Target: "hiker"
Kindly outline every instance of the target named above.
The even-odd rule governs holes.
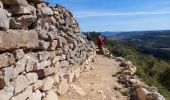
[[[99,34],[97,41],[99,52],[99,54],[103,54],[103,49],[104,41],[104,37],[100,35]]]

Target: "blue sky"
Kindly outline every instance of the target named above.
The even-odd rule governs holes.
[[[165,30],[170,29],[170,0],[44,0],[50,3],[52,5],[60,4],[71,10],[79,22],[80,24],[81,31],[128,31],[149,30]]]

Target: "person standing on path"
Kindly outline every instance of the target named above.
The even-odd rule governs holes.
[[[104,37],[100,35],[99,34],[97,41],[99,52],[99,54],[103,54],[103,49],[104,41]]]

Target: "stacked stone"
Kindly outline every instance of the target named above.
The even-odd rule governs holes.
[[[80,33],[80,29],[78,24],[72,13],[68,10],[60,5],[56,5],[56,7],[51,7],[46,3],[40,0],[0,0],[0,59],[0,100],[58,100],[57,94],[62,95],[67,92],[70,85],[74,80],[78,78],[81,72],[85,71],[90,68],[90,62],[94,61],[95,53],[95,47],[93,43],[87,41],[86,37]]]
[[[136,66],[133,65],[131,61],[128,61],[121,57],[114,57],[118,60],[116,61],[120,61],[122,63],[120,64],[123,68],[124,66],[124,68],[120,76],[119,77],[119,81],[120,83],[124,83],[127,86],[131,88],[132,88],[133,94],[133,96],[132,96],[134,100],[138,99],[141,100],[166,100],[159,92],[158,94],[158,89],[155,87],[150,87],[143,82],[135,75],[136,71],[137,71]]]

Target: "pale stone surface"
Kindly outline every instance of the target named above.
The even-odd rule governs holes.
[[[51,65],[51,60],[46,60],[48,61],[44,61],[37,63],[37,70],[43,69],[48,66]]]
[[[26,98],[30,97],[32,93],[32,88],[34,87],[30,86],[25,89],[27,90],[25,90],[21,93],[11,98],[11,100],[26,100]]]
[[[25,71],[25,69],[26,63],[28,58],[26,56],[24,57],[20,60],[16,62],[16,64],[15,68],[19,74],[20,73],[21,73]]]
[[[26,74],[26,76],[29,82],[29,84],[33,84],[34,83],[38,80],[38,76],[37,73],[30,73]]]
[[[47,91],[45,90],[50,90],[52,87],[54,83],[54,80],[50,77],[48,77],[44,79],[43,82],[42,90]]]
[[[37,56],[38,56],[39,61],[46,61],[49,57],[49,53],[45,51],[41,52],[38,52]]]
[[[11,50],[19,48],[25,48],[30,49],[39,47],[38,46],[38,35],[36,31],[28,31],[18,30],[14,30],[16,31],[12,31],[6,32],[4,31],[0,31],[0,51]]]
[[[47,50],[49,48],[50,44],[50,42],[40,41],[39,44],[39,48],[45,50]]]
[[[59,100],[57,94],[52,90],[48,90],[50,91],[46,92],[46,96],[42,99],[45,100]]]
[[[36,69],[35,67],[36,63],[35,61],[28,59],[26,63],[26,67],[25,65],[26,69],[25,67],[26,72],[32,71]]]
[[[36,90],[36,91],[32,93],[32,94],[29,98],[28,100],[41,100],[42,96],[42,93],[38,90]]]
[[[60,78],[58,74],[55,74],[53,77],[55,85],[56,83],[57,85],[60,81]]]
[[[61,57],[59,56],[55,56],[53,59],[52,63],[54,64],[59,61]]]
[[[16,69],[12,67],[8,67],[3,69],[2,68],[2,72],[4,77],[4,81],[6,85],[12,80],[17,77],[18,73]]]
[[[69,62],[65,60],[66,61],[61,61],[60,64],[61,67],[68,67],[69,66]]]
[[[69,84],[68,84],[66,79],[63,79],[61,83],[59,84],[57,92],[58,94],[63,95],[67,92],[69,88]]]
[[[3,4],[0,0],[0,8],[3,8]]]
[[[23,75],[19,75],[14,81],[15,93],[19,93],[20,92],[24,89],[29,86],[29,82],[27,78],[25,78],[27,77]]]
[[[0,29],[8,29],[9,27],[9,19],[7,17],[7,13],[9,13],[5,10],[1,8],[0,9],[0,13],[1,11],[0,16]],[[2,7],[2,4],[1,5]]]
[[[36,81],[33,85],[33,89],[34,91],[42,87],[43,83],[43,81],[41,80]]]
[[[2,90],[0,90],[0,100],[8,100],[13,96],[14,88],[12,85],[9,85]]]
[[[81,71],[80,68],[78,68],[74,71],[75,75],[74,73],[76,80],[80,75]]]
[[[23,49],[17,49],[19,50],[15,50],[14,53],[16,59],[19,60],[24,57],[25,53],[24,53]]]
[[[53,15],[53,12],[51,8],[47,7],[42,7],[38,9],[38,14],[42,16],[48,16]]]
[[[10,53],[2,53],[4,54],[0,54],[0,68],[10,66],[10,65],[15,63],[15,59],[13,55]],[[0,44],[1,44],[1,43],[0,42]]]

